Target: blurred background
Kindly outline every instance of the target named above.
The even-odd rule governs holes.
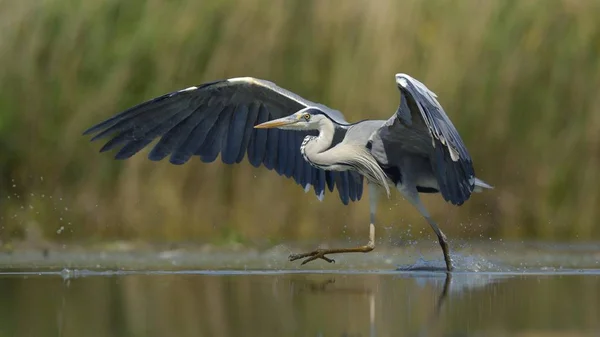
[[[496,189],[475,195],[461,208],[446,204],[439,195],[424,196],[425,203],[449,237],[519,240],[600,240],[600,122],[600,1],[551,0],[503,1],[288,0],[164,1],[0,0],[0,240],[5,245],[18,241],[45,242],[136,240],[147,242],[276,243],[282,240],[366,239],[368,231],[368,200],[343,206],[335,191],[319,202],[312,192],[307,194],[291,180],[247,163],[229,167],[219,162],[204,164],[197,158],[182,166],[148,161],[146,149],[128,161],[115,161],[110,153],[98,154],[102,142],[92,143],[81,132],[88,127],[135,104],[168,92],[213,80],[243,75],[268,79],[307,98],[342,111],[351,122],[366,118],[388,119],[400,101],[393,74],[403,71],[422,81],[436,93],[470,150],[477,175]],[[417,238],[436,238],[416,210],[397,194],[380,203],[378,240],[395,243]]]

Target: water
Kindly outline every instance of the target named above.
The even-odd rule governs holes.
[[[441,271],[442,260],[433,247],[378,248],[377,253],[337,256],[335,265],[321,262],[301,267],[285,260],[286,253],[297,250],[283,245],[267,250],[227,249],[183,247],[158,251],[123,248],[106,251],[57,249],[48,251],[26,250],[0,254],[0,336],[356,336],[600,336],[600,245],[498,244],[481,243],[457,246],[454,255],[458,271],[449,275]]]

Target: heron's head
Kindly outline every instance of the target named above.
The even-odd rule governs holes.
[[[327,119],[327,116],[320,110],[312,108],[305,108],[291,115],[281,118],[265,122],[254,126],[254,128],[274,128],[292,130],[315,130],[319,129],[319,124],[322,120]]]

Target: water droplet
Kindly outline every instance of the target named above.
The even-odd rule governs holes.
[[[62,226],[55,232],[58,234],[62,234],[62,233],[64,230],[64,226]],[[62,218],[61,219],[62,221]]]
[[[61,271],[61,277],[64,279],[62,280],[67,280],[74,276],[74,272],[71,270],[66,268]]]

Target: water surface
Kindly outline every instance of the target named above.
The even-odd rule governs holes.
[[[0,276],[0,336],[335,336],[600,336],[600,269],[596,268],[598,245],[523,245],[521,249],[470,245],[454,252],[458,271],[449,275],[440,270],[443,262],[434,249],[379,249],[378,253],[338,256],[335,264],[319,263],[302,267],[285,261],[287,246],[264,251],[172,249],[158,252],[117,250],[111,252],[58,250],[49,252],[27,251],[0,254],[3,272]]]

